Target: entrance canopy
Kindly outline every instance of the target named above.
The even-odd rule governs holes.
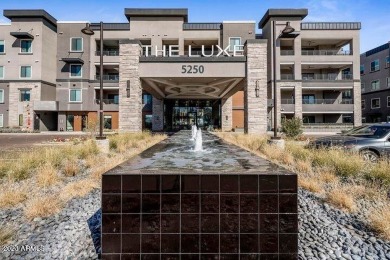
[[[242,88],[241,83],[244,78],[195,78],[191,77],[163,78],[151,78],[142,78],[142,88],[158,98],[171,99],[220,99],[226,96],[230,96]]]

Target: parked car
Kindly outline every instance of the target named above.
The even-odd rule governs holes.
[[[373,162],[377,161],[380,157],[390,157],[390,123],[384,123],[382,124],[373,124],[355,128],[349,131],[333,136],[328,136],[315,139],[314,141],[310,142],[309,147],[318,148],[328,148],[332,147],[341,148],[350,151],[357,152],[362,155],[365,160]]]

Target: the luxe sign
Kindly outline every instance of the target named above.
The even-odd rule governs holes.
[[[218,45],[207,46],[208,49],[206,51],[206,46],[204,45],[201,46],[201,50],[199,50],[199,46],[197,46],[197,51],[193,50],[192,46],[190,44],[185,52],[188,57],[214,57],[225,56],[232,57],[230,56],[236,57],[240,57],[244,56],[244,45],[234,45],[232,49],[230,45],[225,48],[223,48]],[[143,52],[146,57],[151,56],[174,57],[180,57],[179,50],[179,45],[168,45],[170,46],[163,45],[161,50],[158,46],[154,46],[154,51],[155,49],[154,55],[151,54],[152,46],[143,46]]]

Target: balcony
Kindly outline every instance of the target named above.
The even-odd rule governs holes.
[[[109,99],[105,98],[104,100],[103,98],[103,107],[104,111],[118,111],[119,109],[119,99]],[[95,109],[98,110],[100,105],[100,101],[101,100],[97,99],[95,101]]]
[[[340,75],[336,73],[320,74],[305,73],[303,74],[302,75],[302,81],[330,81],[347,80],[351,80],[353,79],[353,75],[351,74],[344,74]]]
[[[331,50],[303,50],[301,51],[302,55],[309,56],[317,56],[317,55],[321,56],[326,56],[343,55],[352,55],[352,51]]]
[[[118,105],[119,103],[119,99],[103,99],[103,104],[105,105],[109,105],[113,104]],[[95,102],[95,103],[99,105],[100,103],[100,99],[96,99]]]
[[[353,99],[321,99],[307,100],[303,99],[302,102],[302,109],[303,113],[327,113],[325,114],[334,113],[338,113],[353,112]]]
[[[280,53],[281,56],[293,56],[295,54],[294,51],[295,50],[281,50]]]
[[[119,81],[119,75],[103,75],[103,80],[106,81]],[[95,80],[100,80],[100,75],[95,75]]]
[[[284,81],[293,80],[295,79],[294,74],[281,74],[280,76],[281,80],[286,80]]]
[[[119,49],[117,50],[111,50],[103,51],[103,56],[119,56]],[[95,56],[100,56],[100,51],[96,51],[95,54]]]
[[[295,107],[295,100],[293,99],[281,99],[281,112],[284,113],[294,113]]]

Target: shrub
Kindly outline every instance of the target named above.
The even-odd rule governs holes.
[[[302,134],[303,133],[302,128],[302,123],[301,119],[297,117],[293,117],[292,119],[287,119],[282,121],[282,130],[286,135],[286,136],[291,138],[295,138]]]
[[[367,172],[365,176],[366,178],[374,181],[378,181],[385,186],[390,186],[390,162],[388,161],[380,161],[380,162],[373,166],[373,168]]]
[[[369,217],[369,218],[374,229],[378,232],[386,239],[390,240],[390,206],[388,205],[378,210],[374,211]]]
[[[57,196],[51,195],[53,196],[43,196],[37,197],[29,201],[26,206],[24,210],[24,213],[27,219],[31,220],[37,217],[47,217],[60,211],[62,204],[61,200]]]
[[[7,189],[2,190],[0,194],[0,208],[8,208],[16,205],[26,200],[27,198],[27,191],[26,193],[25,189],[5,188]]]
[[[15,231],[9,228],[4,227],[0,227],[0,246],[5,245],[13,236],[15,232]]]
[[[341,188],[336,187],[327,194],[327,201],[336,206],[336,207],[340,207],[352,212],[356,210],[356,205],[353,197],[344,190]]]
[[[335,170],[336,170],[336,174],[339,175],[347,177],[357,175],[360,173],[363,167],[363,162],[361,158],[355,155],[351,155],[343,154],[340,153],[338,157],[333,157],[333,161]]]
[[[63,171],[64,175],[68,177],[72,177],[78,174],[80,170],[80,168],[78,165],[78,164],[77,160],[73,159],[68,159],[64,161],[63,166]]]

